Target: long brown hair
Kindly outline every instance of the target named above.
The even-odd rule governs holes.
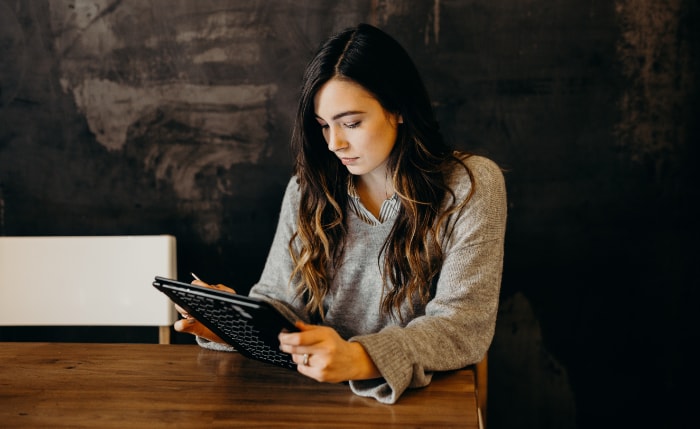
[[[431,290],[439,274],[443,258],[440,239],[450,215],[462,209],[470,197],[458,202],[447,184],[447,176],[457,162],[465,168],[474,186],[473,179],[466,165],[445,142],[440,132],[426,89],[414,64],[400,44],[381,30],[365,23],[335,35],[322,44],[305,70],[292,140],[292,149],[296,157],[295,172],[300,188],[300,202],[296,230],[289,243],[289,250],[295,265],[291,279],[299,296],[304,297],[307,310],[314,317],[322,320],[324,316],[323,302],[331,286],[330,271],[341,259],[346,233],[345,215],[348,204],[347,187],[349,172],[327,148],[314,112],[314,96],[323,84],[334,77],[352,80],[362,86],[375,97],[385,110],[402,115],[403,123],[399,126],[397,140],[388,160],[388,169],[392,175],[393,186],[401,202],[401,207],[391,231],[379,255],[379,263],[385,276],[382,312],[403,318],[400,307],[408,300],[418,298],[423,306],[430,298]]]

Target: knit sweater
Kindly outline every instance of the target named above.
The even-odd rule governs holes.
[[[324,301],[325,315],[324,324],[333,328],[346,340],[360,342],[383,377],[375,379],[350,381],[349,386],[355,394],[374,398],[383,403],[395,403],[405,390],[429,385],[433,372],[457,369],[480,361],[489,348],[494,334],[502,271],[506,217],[506,193],[502,172],[495,163],[483,157],[472,156],[465,159],[475,179],[475,190],[471,199],[461,211],[452,215],[445,230],[451,232],[440,238],[444,259],[436,286],[429,302],[424,307],[417,301],[406,304],[402,314],[412,314],[403,323],[391,316],[380,312],[383,289],[383,275],[378,256],[384,242],[391,230],[395,216],[378,225],[372,225],[360,219],[352,209],[346,212],[347,233],[342,260],[332,275],[331,288]],[[278,226],[265,267],[259,281],[250,291],[250,296],[268,300],[283,311],[308,323],[310,319],[301,300],[296,298],[289,280],[293,265],[288,250],[288,242],[295,229],[300,195],[296,178],[289,181],[283,200]],[[456,166],[447,179],[459,202],[468,195],[472,185],[462,166]],[[200,340],[201,345],[212,348],[219,346]]]

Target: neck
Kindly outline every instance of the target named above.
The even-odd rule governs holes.
[[[387,172],[381,174],[368,174],[354,177],[355,182],[355,186],[360,196],[365,195],[370,195],[374,198],[383,200],[391,198],[394,193],[393,185]]]
[[[371,180],[367,175],[355,177],[355,188],[362,204],[374,215],[378,217],[383,202],[388,199],[393,195],[394,191],[393,187],[388,179],[376,180],[378,179]]]

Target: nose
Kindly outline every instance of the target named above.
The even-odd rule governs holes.
[[[343,149],[347,147],[347,143],[344,139],[340,131],[331,129],[329,132],[327,143],[328,143],[328,149],[333,152],[336,152]]]

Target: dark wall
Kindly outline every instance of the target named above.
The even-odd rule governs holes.
[[[226,283],[244,292],[258,279],[273,234],[282,193],[291,170],[288,142],[302,70],[317,44],[331,32],[364,20],[388,30],[409,50],[423,72],[446,136],[459,148],[485,154],[505,167],[509,196],[509,221],[499,322],[490,354],[489,428],[677,427],[692,403],[678,392],[686,381],[687,347],[696,324],[690,315],[698,281],[691,271],[698,260],[697,198],[698,96],[698,7],[693,0],[642,2],[632,0],[386,1],[170,1],[0,1],[0,235],[56,235],[175,234],[180,278],[193,271],[208,280]],[[2,328],[0,339],[16,339],[24,333]]]

